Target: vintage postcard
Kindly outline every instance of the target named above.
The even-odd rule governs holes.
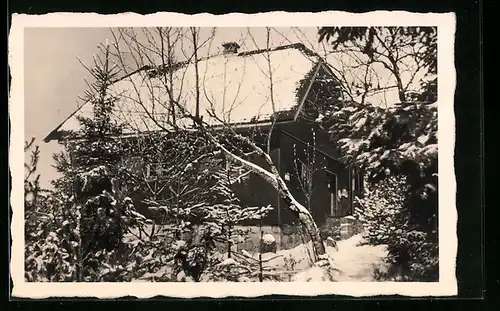
[[[172,13],[107,15],[75,13],[13,16],[9,39],[9,63],[12,80],[9,110],[12,122],[10,160],[12,178],[11,265],[13,296],[34,298],[61,297],[113,298],[122,296],[147,297],[255,297],[274,294],[308,296],[337,294],[359,297],[375,295],[448,296],[457,294],[455,264],[457,251],[454,161],[455,122],[454,111],[455,74],[454,57],[455,14],[445,14],[378,11],[360,14],[340,12],[191,15]]]

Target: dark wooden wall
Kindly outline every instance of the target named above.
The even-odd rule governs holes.
[[[310,206],[312,215],[319,225],[325,222],[328,217],[342,217],[352,213],[352,192],[350,179],[354,177],[346,167],[337,159],[338,153],[329,139],[329,135],[322,135],[310,124],[299,122],[278,125],[273,133],[274,145],[271,155],[280,172],[280,174],[285,180],[291,192],[298,201],[307,207],[307,200],[299,181],[300,163],[295,164],[296,157],[307,163],[306,150],[309,150],[310,159],[312,159],[313,131],[316,131],[316,145],[314,170],[312,198]],[[272,205],[274,209],[262,221],[247,221],[246,225],[292,225],[298,221],[295,215],[288,209],[276,190],[259,176],[252,174],[247,182],[235,185],[235,190],[242,203],[249,206],[261,206]],[[336,200],[337,190],[346,189],[349,196],[337,203],[332,216],[331,205],[331,192],[334,191]],[[337,185],[332,184],[331,179],[332,173],[337,176]],[[311,148],[307,148],[308,142]]]

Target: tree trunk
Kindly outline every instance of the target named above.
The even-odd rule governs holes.
[[[263,241],[263,235],[262,226],[262,222],[261,220],[260,227],[260,231],[259,250],[259,282],[263,282],[263,264],[262,259],[263,245],[262,247]]]
[[[227,244],[228,258],[231,258],[231,248],[232,244],[231,237],[231,232],[232,228],[230,224],[228,227],[227,238]]]
[[[306,207],[303,206],[297,201],[295,199],[288,189],[286,185],[279,175],[277,179],[278,189],[282,198],[286,203],[289,209],[296,215],[300,222],[305,228],[308,233],[313,245],[314,255],[313,261],[316,262],[320,260],[320,256],[325,254],[326,252],[319,230],[311,214]]]

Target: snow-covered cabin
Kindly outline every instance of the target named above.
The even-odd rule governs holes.
[[[326,104],[330,106],[344,100],[343,86],[331,69],[319,56],[301,44],[292,44],[265,50],[238,51],[239,45],[226,45],[224,52],[218,55],[200,59],[195,67],[194,62],[179,63],[171,73],[171,89],[178,103],[191,113],[200,117],[210,125],[221,124],[206,111],[211,111],[243,133],[251,128],[268,131],[275,120],[271,143],[271,155],[293,194],[301,202],[310,206],[314,218],[320,224],[331,218],[339,218],[353,213],[353,196],[363,191],[363,182],[360,174],[344,166],[339,159],[339,154],[326,131],[319,131],[317,119],[322,117],[314,110],[315,105]],[[111,93],[120,99],[112,116],[120,123],[126,125],[124,135],[165,130],[165,120],[173,121],[171,111],[166,104],[169,98],[160,75],[162,67],[147,67],[128,73],[113,84]],[[235,190],[243,203],[252,206],[272,204],[274,209],[263,222],[267,225],[291,224],[297,220],[284,206],[275,189],[252,174],[248,179],[235,186]],[[78,132],[79,127],[77,116],[90,116],[93,106],[86,102],[58,126],[45,138],[46,142],[53,140],[65,141],[68,133]],[[303,191],[305,178],[312,181],[310,205]],[[190,126],[193,121],[176,117],[175,122],[179,125]],[[315,165],[311,166],[311,154],[314,154]],[[309,161],[305,149],[315,150],[309,153]],[[199,73],[197,82],[195,71]]]

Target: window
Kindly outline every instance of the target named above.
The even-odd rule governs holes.
[[[356,175],[355,171],[353,170],[351,170],[351,177],[352,187],[352,191],[353,193],[357,190]]]
[[[352,177],[353,182],[352,187],[354,196],[355,195],[362,195],[364,191],[364,179],[363,174],[359,171],[354,171],[353,174],[353,179]]]
[[[363,171],[361,171],[357,173],[358,186],[357,184],[358,193],[361,195],[363,195],[364,191],[364,176],[362,172]]]

